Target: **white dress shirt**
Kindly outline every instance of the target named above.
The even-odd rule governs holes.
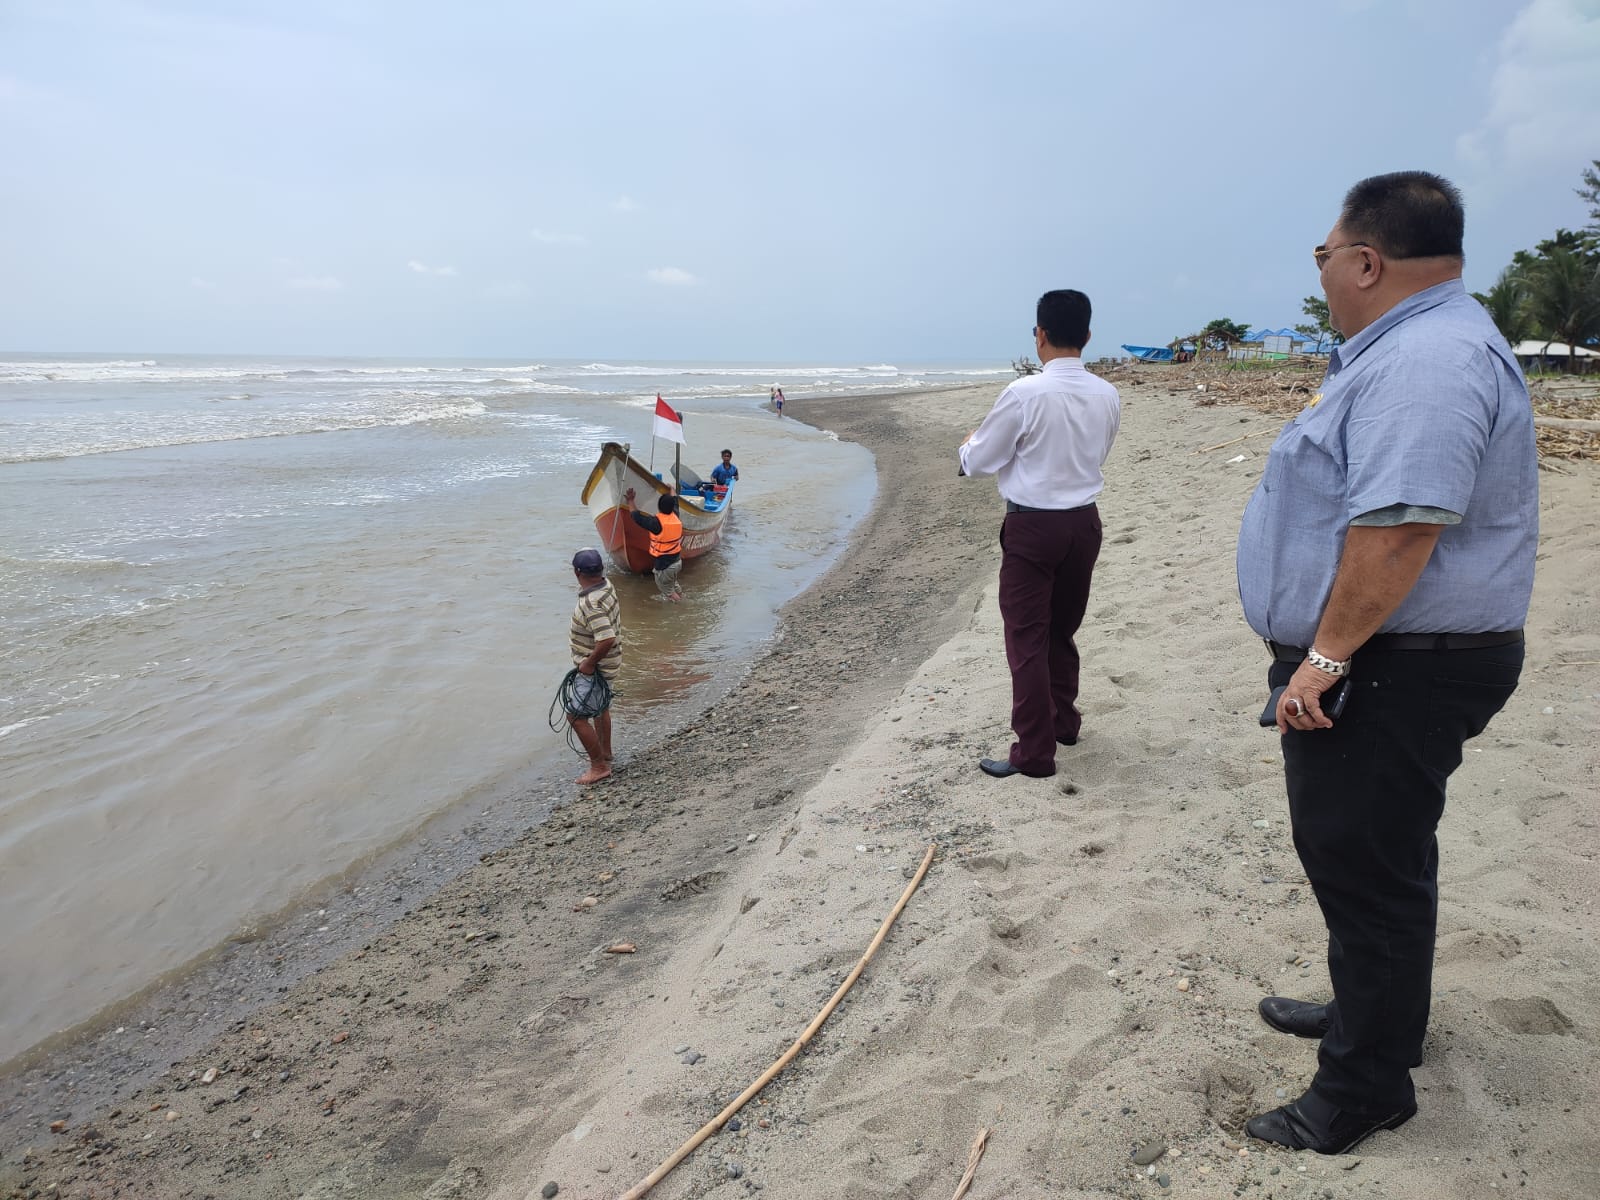
[[[1026,507],[1053,510],[1075,509],[1091,503],[1103,488],[1102,466],[1119,431],[1120,401],[1116,387],[1085,370],[1080,357],[1057,357],[1045,363],[1040,373],[1019,378],[1005,389],[973,435],[960,449],[960,463],[968,476],[995,475],[1003,499]]]

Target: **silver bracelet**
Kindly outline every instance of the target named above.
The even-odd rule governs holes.
[[[1323,672],[1336,677],[1344,676],[1348,672],[1350,665],[1350,660],[1338,661],[1320,654],[1314,647],[1307,650],[1306,661],[1313,667]]]

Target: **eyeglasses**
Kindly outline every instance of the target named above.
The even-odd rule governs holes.
[[[1313,252],[1314,261],[1320,273],[1327,261],[1337,250],[1355,247],[1369,247],[1369,244],[1362,241],[1356,241],[1331,247],[1324,245],[1317,246]]]

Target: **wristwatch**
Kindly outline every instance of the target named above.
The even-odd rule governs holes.
[[[1337,677],[1342,677],[1348,672],[1351,660],[1347,659],[1342,661],[1335,660],[1322,655],[1313,647],[1307,651],[1306,660],[1311,666],[1327,674]]]

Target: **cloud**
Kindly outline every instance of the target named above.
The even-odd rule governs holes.
[[[639,207],[632,199],[624,195],[612,203],[610,207],[614,211],[622,213],[626,213],[638,211]]]
[[[646,273],[651,282],[669,286],[693,286],[700,281],[690,272],[675,267],[653,268]]]
[[[533,240],[544,244],[557,245],[581,245],[586,244],[587,239],[581,234],[551,232],[539,229],[533,229],[530,234]]]
[[[1498,43],[1498,60],[1489,88],[1489,110],[1477,128],[1459,136],[1456,151],[1477,170],[1498,172],[1537,163],[1576,162],[1586,157],[1600,113],[1600,4],[1595,0],[1532,0],[1513,20]]]
[[[407,261],[407,265],[411,271],[421,274],[450,277],[458,276],[458,271],[452,266],[431,267],[415,259]]]
[[[331,276],[303,276],[287,279],[286,287],[299,290],[327,291],[329,292],[342,290],[344,285],[338,278]]]

